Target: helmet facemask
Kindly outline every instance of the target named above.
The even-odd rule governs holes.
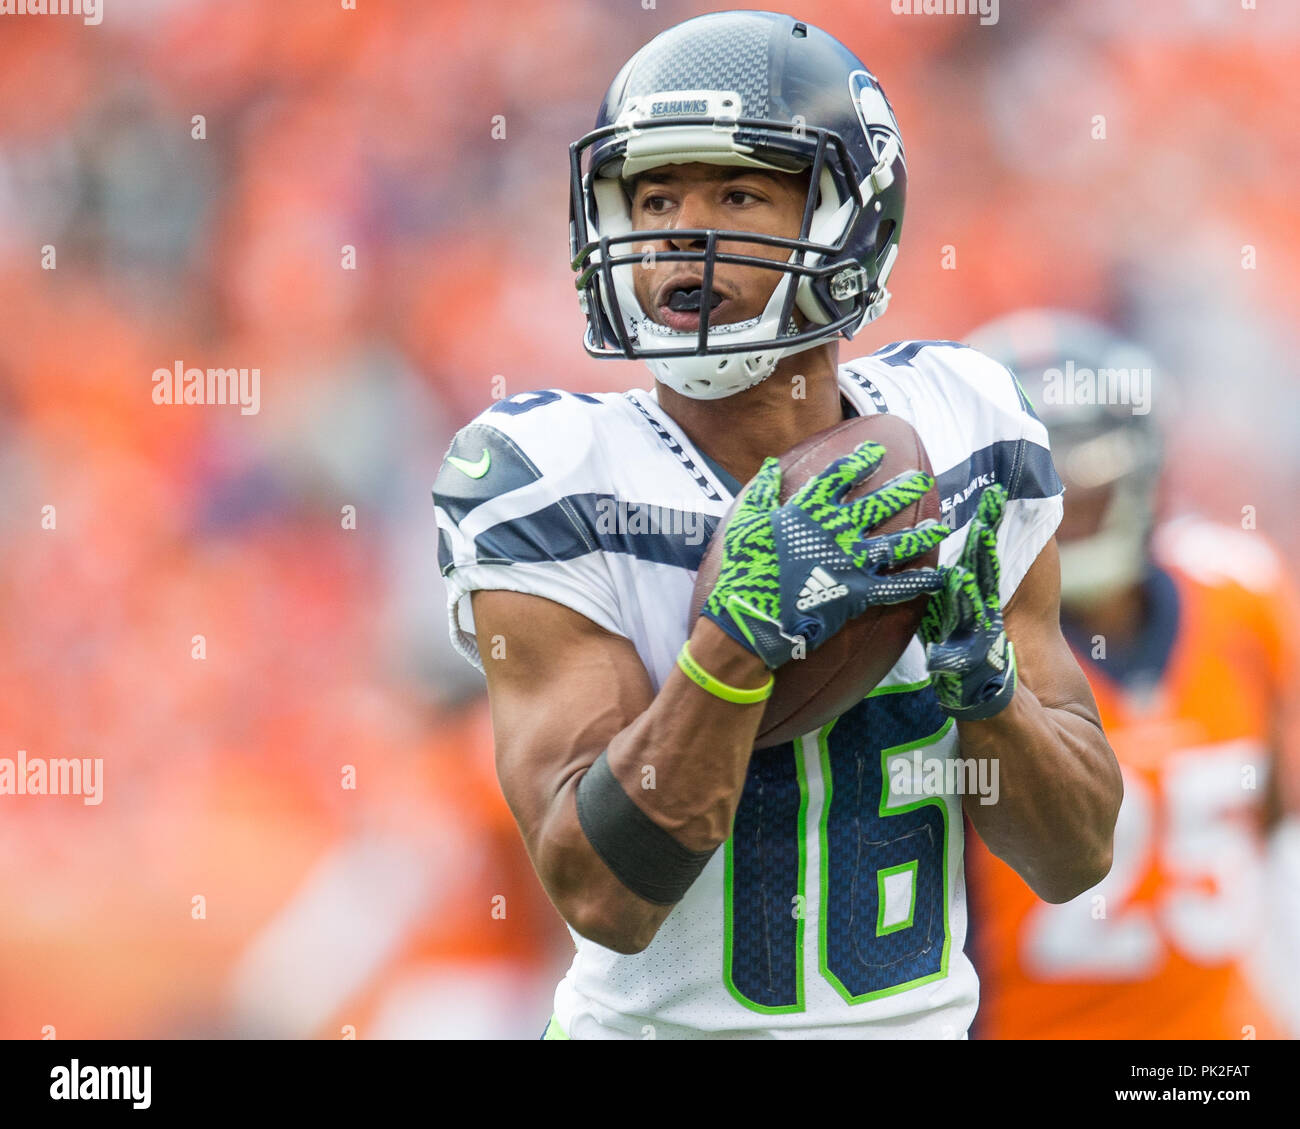
[[[897,253],[894,219],[881,220],[880,196],[893,182],[897,140],[887,140],[875,165],[859,183],[844,141],[836,131],[776,120],[727,116],[740,99],[729,92],[692,91],[632,100],[615,123],[589,133],[571,146],[571,252],[581,304],[589,322],[584,343],[590,355],[645,360],[658,380],[691,398],[710,399],[732,395],[769,377],[782,358],[842,336],[849,337],[884,311],[890,296],[884,285]],[[634,229],[624,180],[652,167],[695,162],[745,166],[784,172],[808,171],[810,187],[797,237],[719,229]],[[647,264],[647,244],[702,239],[702,250],[653,250],[654,261],[697,263],[701,274],[700,326],[686,333],[653,320],[636,299],[633,272]],[[780,276],[762,313],[746,322],[709,325],[715,269],[720,262],[777,271]],[[850,234],[876,223],[878,258],[870,274],[846,249]],[[718,250],[721,242],[769,246],[789,251],[785,260]],[[664,105],[711,111],[654,118],[643,117]],[[797,308],[807,323],[800,329],[793,315]]]

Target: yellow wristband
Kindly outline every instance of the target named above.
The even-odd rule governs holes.
[[[775,680],[774,675],[769,675],[768,681],[764,686],[752,689],[740,688],[726,684],[715,678],[698,665],[689,652],[688,643],[684,642],[677,659],[678,666],[690,679],[703,689],[721,699],[736,704],[752,704],[766,700],[772,694]]]

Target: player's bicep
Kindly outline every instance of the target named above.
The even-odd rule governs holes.
[[[1101,726],[1096,702],[1086,678],[1060,630],[1060,576],[1059,555],[1055,539],[1051,537],[1031,564],[1004,611],[1004,626],[1015,649],[1019,679],[1045,707],[1068,710]]]
[[[538,596],[502,590],[475,591],[471,598],[476,633],[487,682],[494,734],[497,772],[505,797],[532,851],[568,782],[593,762],[612,738],[646,710],[654,697],[650,679],[633,646],[626,638],[610,633],[570,608]]]

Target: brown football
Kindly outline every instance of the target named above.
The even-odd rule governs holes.
[[[768,701],[755,744],[758,749],[781,744],[820,728],[864,698],[897,662],[918,628],[928,597],[923,596],[902,604],[873,607],[850,621],[820,647],[776,670],[774,692]],[[890,413],[851,418],[804,440],[781,457],[781,499],[782,504],[811,477],[867,439],[884,445],[885,457],[869,478],[849,491],[847,500],[858,498],[904,471],[918,469],[933,473],[930,461],[917,433],[907,422]],[[693,592],[690,623],[694,621],[717,579],[723,538],[715,534],[702,561]],[[937,491],[933,488],[916,503],[873,529],[872,533],[887,533],[941,515]],[[937,566],[938,549],[904,567]],[[731,516],[734,504],[716,527],[720,533]]]

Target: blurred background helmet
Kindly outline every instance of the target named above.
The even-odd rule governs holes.
[[[1098,322],[1064,311],[1026,309],[985,324],[968,336],[968,343],[1012,369],[1049,433],[1054,463],[1065,485],[1065,513],[1057,535],[1061,567],[1061,600],[1065,605],[1095,602],[1140,580],[1144,572],[1163,457],[1162,438],[1151,417],[1155,365],[1148,352]]]
[[[853,333],[885,311],[890,296],[885,284],[896,259],[904,205],[906,170],[899,125],[876,79],[856,56],[829,34],[789,16],[765,12],[720,12],[687,20],[652,39],[623,66],[605,96],[594,130],[570,146],[572,263],[587,324],[585,347],[592,356],[646,360],[656,379],[687,396],[706,400],[731,395],[770,376],[780,358]],[[702,249],[658,252],[659,260],[699,263],[702,271],[701,311],[709,309],[714,263],[725,262],[764,267],[780,274],[766,309],[749,321],[711,326],[702,314],[699,330],[677,331],[650,319],[635,297],[632,272],[642,263],[645,244],[688,235],[685,229],[633,232],[625,181],[652,167],[699,162],[809,174],[811,187],[799,234],[791,238],[701,229]],[[790,252],[784,262],[717,250],[719,240],[774,246]],[[795,308],[807,319],[801,330],[794,321]]]

